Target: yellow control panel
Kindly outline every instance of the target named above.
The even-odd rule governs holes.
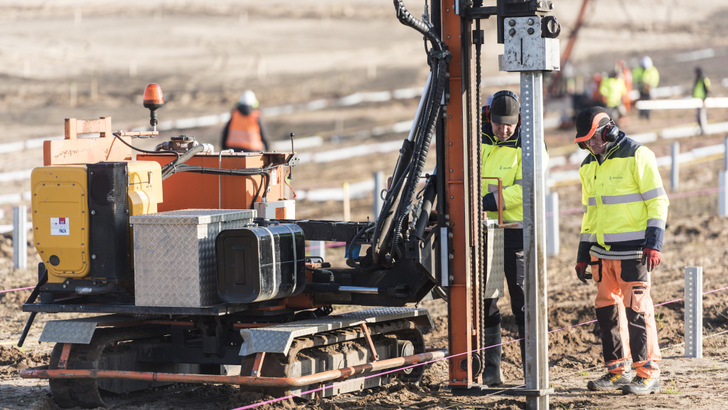
[[[70,278],[83,278],[89,275],[90,263],[89,237],[90,233],[89,212],[88,171],[85,165],[60,165],[35,168],[31,174],[33,234],[35,246],[48,271],[48,283],[61,283]],[[131,161],[126,163],[127,175],[127,197],[128,215],[139,215],[157,212],[157,204],[163,200],[162,189],[161,166],[155,161]]]
[[[89,272],[89,229],[87,175],[86,166],[48,166],[34,169],[31,174],[33,234],[35,246],[49,273],[49,282],[63,282],[64,278],[77,278],[86,276]]]

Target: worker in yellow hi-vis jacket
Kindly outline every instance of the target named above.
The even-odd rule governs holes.
[[[582,206],[584,211],[575,269],[578,279],[585,283],[591,278],[597,283],[596,314],[600,326],[604,360],[608,371],[604,376],[587,384],[590,390],[622,389],[623,394],[648,394],[660,391],[658,362],[661,358],[656,329],[653,304],[650,294],[652,271],[659,265],[669,203],[657,166],[654,153],[645,146],[627,137],[618,127],[602,107],[592,107],[580,112],[576,119],[576,144],[590,152],[580,166],[579,173],[582,185]],[[633,378],[632,366],[637,374]],[[586,271],[591,265],[591,273]]]

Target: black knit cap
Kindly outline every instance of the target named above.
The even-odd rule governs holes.
[[[574,142],[576,143],[588,141],[597,129],[609,123],[611,119],[607,112],[604,108],[597,106],[583,109],[577,116],[575,122],[577,133]]]
[[[514,99],[515,94],[509,93],[504,93],[500,92],[495,95],[490,105],[490,115],[492,123],[507,124],[513,125],[517,124],[519,120],[520,106],[519,102],[515,97]]]

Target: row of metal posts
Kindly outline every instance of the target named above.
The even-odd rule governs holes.
[[[728,170],[728,138],[724,138],[724,142],[723,171],[719,173],[719,191],[718,195],[719,199],[718,214],[722,217],[728,217],[728,189],[726,189]],[[676,192],[679,187],[679,161],[680,147],[678,142],[674,142],[671,146],[671,159],[670,186],[671,192]]]

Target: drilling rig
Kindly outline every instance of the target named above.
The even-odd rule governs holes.
[[[299,160],[295,152],[219,152],[186,136],[175,137],[149,152],[134,147],[134,138],[156,136],[157,115],[164,102],[160,86],[151,83],[145,91],[144,104],[150,111],[152,131],[113,131],[109,116],[94,120],[66,119],[64,139],[44,142],[44,165],[34,170],[31,177],[34,242],[42,261],[38,268],[38,282],[22,309],[31,315],[18,344],[22,344],[37,313],[79,313],[78,318],[48,321],[39,341],[55,343],[49,365],[21,370],[22,378],[48,378],[54,400],[61,406],[103,406],[100,390],[122,393],[174,382],[223,383],[280,394],[327,397],[390,383],[394,378],[417,384],[425,367],[411,366],[449,356],[450,388],[459,392],[482,392],[483,300],[503,294],[502,225],[484,216],[481,199],[480,144],[480,52],[485,43],[481,21],[493,18],[505,51],[500,60],[501,70],[520,71],[524,127],[531,140],[524,150],[524,164],[537,176],[524,186],[524,207],[534,214],[526,243],[539,257],[539,237],[539,150],[532,148],[543,142],[540,72],[558,69],[558,23],[551,14],[551,0],[498,0],[493,7],[470,1],[433,2],[421,20],[411,15],[401,0],[393,1],[397,20],[424,36],[429,74],[408,138],[404,140],[377,220],[364,222],[296,219],[288,177]],[[427,310],[413,306],[430,295],[448,300],[449,351],[427,349],[423,334],[434,326]],[[345,241],[347,266],[335,266],[320,257],[306,257],[305,241]],[[526,385],[530,397],[547,397],[543,376],[533,372]],[[417,195],[426,159],[434,146],[437,166]],[[406,370],[359,379],[355,377],[404,366]],[[360,306],[362,310],[337,314],[333,306]],[[538,335],[534,328],[527,345],[535,349]],[[544,350],[539,350],[536,363],[544,364]]]

